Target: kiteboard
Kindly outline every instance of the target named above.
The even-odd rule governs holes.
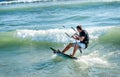
[[[73,57],[67,54],[63,53],[59,50],[53,49],[55,48],[50,47],[50,48],[53,52],[55,54],[62,57],[73,59],[77,59],[77,57]]]

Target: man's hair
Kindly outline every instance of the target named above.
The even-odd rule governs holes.
[[[82,30],[82,26],[80,25],[79,25],[75,28]]]

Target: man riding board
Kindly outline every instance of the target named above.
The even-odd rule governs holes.
[[[74,47],[73,53],[69,56],[75,57],[74,56],[78,48],[83,48],[84,49],[88,47],[89,41],[89,36],[87,31],[82,29],[82,26],[80,25],[79,24],[76,28],[79,33],[80,34],[75,33],[72,37],[73,38],[76,40],[79,40],[79,42],[71,43],[68,44],[62,52],[63,53],[64,53],[69,49],[72,47]]]

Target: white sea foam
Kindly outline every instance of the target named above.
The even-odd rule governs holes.
[[[108,61],[103,58],[99,56],[99,52],[97,51],[92,52],[91,54],[80,56],[82,57],[78,57],[78,60],[75,61],[80,64],[82,67],[83,68],[87,68],[92,66],[97,67],[110,67],[110,65]]]
[[[107,26],[105,27],[96,27],[86,28],[86,29],[90,35],[91,40],[92,39],[96,39],[109,29],[113,27],[114,26]]]
[[[27,3],[34,2],[38,2],[45,1],[43,2],[48,1],[50,0],[14,0],[12,1],[6,1],[0,2],[0,4],[8,4],[21,3]]]
[[[31,38],[32,40],[41,41],[45,41],[58,42],[64,42],[68,41],[68,39],[65,34],[66,30],[63,29],[56,29],[42,30],[29,30],[25,29],[27,30],[17,30],[17,35],[20,37],[24,39],[27,38]],[[67,30],[70,34],[71,30]]]
[[[68,35],[65,35],[65,32],[67,32],[70,36],[74,34],[75,32],[71,29],[55,29],[41,30],[31,30],[26,29],[22,30],[17,30],[16,32],[18,37],[19,35],[20,38],[27,39],[25,38],[30,38],[31,40],[38,41],[44,41],[59,42],[68,42],[73,41],[75,40],[66,36]],[[102,36],[103,32],[105,32],[108,28],[112,28],[110,27],[96,27],[92,28],[86,28],[86,29],[88,32],[90,36],[90,39],[97,39],[101,34]]]

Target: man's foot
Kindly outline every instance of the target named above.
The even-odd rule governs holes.
[[[60,52],[64,54],[66,52],[62,51]]]
[[[70,54],[71,57],[74,57],[74,55]]]

